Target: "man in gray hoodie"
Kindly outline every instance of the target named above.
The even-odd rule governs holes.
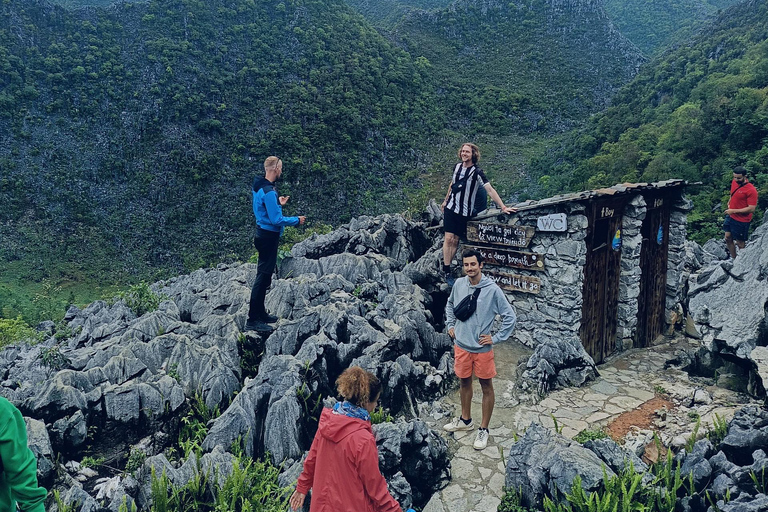
[[[482,275],[483,256],[475,250],[465,250],[462,255],[465,277],[456,280],[446,305],[445,316],[448,333],[454,341],[455,356],[454,369],[457,376],[460,380],[461,415],[444,426],[445,430],[450,432],[474,430],[474,424],[471,416],[472,386],[472,374],[478,377],[482,391],[482,419],[473,445],[476,450],[483,450],[487,445],[489,434],[488,428],[495,401],[495,396],[492,380],[496,375],[493,351],[493,344],[506,340],[510,335],[516,322],[516,313],[499,287],[492,279]],[[463,322],[454,316],[454,305],[458,305],[464,298],[474,293],[479,288],[475,313]],[[502,324],[497,333],[490,334],[497,314],[502,317]]]

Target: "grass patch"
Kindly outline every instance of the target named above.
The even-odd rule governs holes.
[[[584,429],[574,436],[573,440],[581,444],[587,443],[587,441],[600,439],[607,438],[608,434],[602,429]]]

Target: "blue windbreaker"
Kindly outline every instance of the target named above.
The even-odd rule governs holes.
[[[262,177],[257,177],[254,182],[252,189],[253,203],[253,209],[258,227],[265,230],[282,233],[284,226],[294,226],[299,225],[299,217],[287,217],[283,216],[281,204],[279,204],[277,191],[273,183]]]

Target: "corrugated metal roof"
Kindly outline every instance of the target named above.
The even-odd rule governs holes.
[[[668,180],[650,183],[627,183],[617,184],[610,187],[559,195],[539,200],[531,200],[511,205],[519,211],[529,210],[542,207],[571,202],[579,202],[591,200],[607,196],[615,196],[633,193],[646,190],[654,190],[684,186],[688,184],[685,180],[679,179]],[[475,220],[494,216],[498,214],[498,210],[489,210],[488,214],[482,214],[476,217]]]

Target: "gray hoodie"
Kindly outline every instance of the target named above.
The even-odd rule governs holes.
[[[491,336],[494,344],[506,340],[510,335],[516,322],[516,313],[499,287],[492,279],[483,275],[477,286],[472,286],[466,276],[456,280],[446,305],[445,315],[446,321],[446,329],[454,328],[455,337],[454,341],[460,348],[473,353],[481,353],[491,351],[492,345],[479,345],[479,339],[482,334],[490,334],[497,314],[502,317],[502,324],[500,330]],[[466,297],[474,292],[476,288],[481,288],[475,313],[466,321],[457,320],[453,312],[454,306]]]

